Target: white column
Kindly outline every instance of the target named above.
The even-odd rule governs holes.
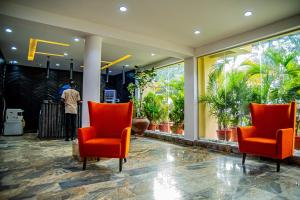
[[[101,72],[100,65],[101,61],[101,57],[102,39],[101,37],[93,35],[94,36],[88,36],[85,40],[84,59],[83,82],[83,93],[82,97],[83,101],[82,110],[82,127],[90,126],[89,125],[89,118],[88,107],[87,102],[90,101],[100,102],[100,92]]]
[[[196,57],[192,57],[184,60],[184,138],[192,141],[198,139],[198,102],[197,73],[197,59]]]

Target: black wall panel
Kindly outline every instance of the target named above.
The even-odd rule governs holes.
[[[7,105],[7,108],[20,108],[24,110],[24,117],[26,124],[25,131],[36,131],[38,127],[38,118],[40,110],[41,104],[44,100],[48,99],[56,102],[60,102],[59,87],[62,85],[69,82],[69,71],[57,70],[51,70],[49,79],[46,79],[46,69],[42,68],[36,68],[24,66],[8,65],[6,72],[4,94]],[[82,73],[74,72],[73,79],[78,86],[78,90],[81,91],[82,79]]]

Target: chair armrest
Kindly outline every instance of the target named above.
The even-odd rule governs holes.
[[[244,140],[244,138],[252,137],[256,131],[256,128],[253,126],[248,126],[244,127],[237,127],[238,142],[240,142]]]
[[[127,127],[123,129],[121,136],[121,158],[123,158],[127,157],[129,149],[130,141],[131,131],[131,127]]]
[[[78,128],[78,141],[80,156],[83,157],[85,156],[84,151],[84,143],[88,140],[92,139],[96,137],[96,131],[94,127],[85,127],[83,128]]]
[[[279,158],[283,159],[287,157],[292,156],[294,151],[294,137],[295,139],[294,129],[292,128],[288,128],[286,129],[279,129],[276,134],[277,145],[277,149],[279,156]]]
[[[78,140],[84,143],[85,142],[88,140],[92,139],[96,137],[96,132],[94,127],[86,127],[82,128],[78,128]]]

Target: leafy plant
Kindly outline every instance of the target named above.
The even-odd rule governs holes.
[[[184,119],[184,77],[182,76],[178,79],[174,79],[170,82],[169,87],[170,85],[170,96],[172,100],[173,104],[170,114],[170,119],[176,124],[178,124],[183,123]]]
[[[152,70],[147,70],[136,72],[134,78],[135,76],[135,83],[130,83],[127,88],[131,95],[131,97],[134,103],[135,103],[135,107],[137,115],[138,118],[144,117],[145,115],[143,111],[143,94],[145,89],[151,85],[153,80],[155,76],[155,72],[154,69],[150,69]],[[135,95],[135,91],[139,92],[138,93],[137,98]]]
[[[149,119],[149,121],[153,123],[157,123],[160,119],[161,118],[162,102],[162,97],[161,95],[157,95],[152,92],[149,92],[144,98],[143,104],[143,108],[145,116]]]

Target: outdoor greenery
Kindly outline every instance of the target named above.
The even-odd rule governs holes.
[[[178,124],[183,123],[184,119],[184,79],[183,75],[178,79],[174,79],[171,81],[170,82],[170,97],[172,100],[173,105],[172,105],[170,113],[170,119],[176,124]]]
[[[156,123],[161,119],[161,112],[163,107],[162,102],[162,95],[156,95],[155,93],[151,92],[150,92],[144,97],[143,106],[144,112],[146,117],[148,118],[150,122],[155,124]]]
[[[140,71],[135,73],[135,85],[134,83],[130,83],[127,88],[131,95],[132,100],[133,100],[136,113],[139,118],[145,117],[145,114],[143,108],[143,98],[144,92],[146,88],[152,85],[154,77],[156,76],[154,69],[150,69],[152,70],[148,70]],[[138,91],[138,95],[137,97],[134,95],[136,91]]]
[[[208,77],[208,84],[206,90],[206,94],[199,97],[199,102],[207,104],[211,115],[217,119],[219,129],[229,128],[229,126],[248,125],[250,117],[248,108],[249,102],[266,103],[288,103],[296,100],[300,101],[300,59],[299,55],[300,33],[294,35],[259,43],[252,46],[252,51],[243,57],[238,54],[228,55],[224,58],[219,59],[212,67]],[[237,65],[236,60],[247,57],[245,60]],[[297,127],[299,127],[299,116],[298,118]]]

